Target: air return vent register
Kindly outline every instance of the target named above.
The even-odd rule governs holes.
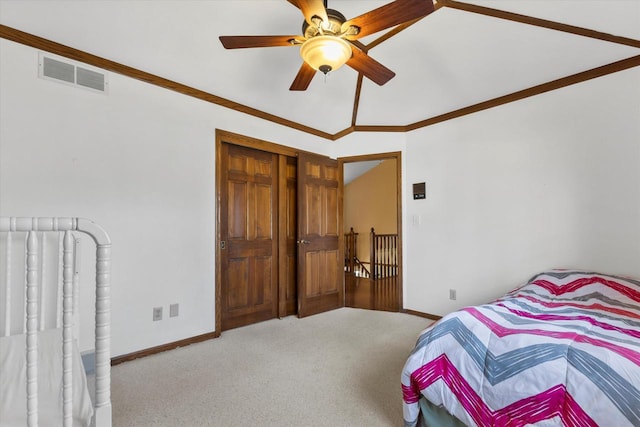
[[[67,60],[54,57],[47,54],[40,53],[39,60],[38,74],[41,78],[91,90],[95,92],[107,93],[108,83],[106,73],[101,70],[89,68],[83,64],[77,64]]]

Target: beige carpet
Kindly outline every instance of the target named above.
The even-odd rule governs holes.
[[[431,321],[406,314],[344,308],[302,319],[291,316],[224,332],[220,338],[113,366],[112,373],[113,426],[117,427],[148,426],[402,426],[400,375],[403,365],[419,334]]]

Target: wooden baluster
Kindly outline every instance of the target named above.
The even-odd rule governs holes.
[[[389,260],[390,253],[389,248],[390,236],[386,235],[384,238],[384,248],[385,246],[384,255],[384,259],[385,257],[384,263],[385,267],[384,268],[385,272],[384,273],[384,278],[389,277],[389,264],[390,258]]]
[[[393,246],[393,236],[389,236],[389,250],[388,248],[389,253],[388,258],[389,260],[388,265],[389,263],[388,271],[388,275],[391,276],[393,275],[393,263],[394,265],[393,258],[393,253],[394,255]]]
[[[377,257],[377,262],[379,271],[378,272],[377,278],[380,279],[384,277],[384,245],[383,247],[384,236],[376,236],[376,243],[377,251],[376,249]]]
[[[355,259],[357,247],[356,245],[357,239],[357,237],[354,231],[353,227],[350,227],[349,242],[350,247],[349,248],[349,270],[352,274],[353,273],[355,268]]]
[[[398,270],[398,237],[397,233],[395,237],[393,240],[393,260],[394,272],[394,276],[398,276],[400,273]]]
[[[379,239],[380,253],[379,257],[380,265],[380,274],[381,278],[387,277],[385,275],[385,262],[386,258],[385,249],[386,251],[385,244],[386,237],[383,234]]]
[[[394,250],[395,248],[394,236],[390,236],[390,247],[389,252],[390,250],[389,274],[393,276],[393,267],[395,264],[394,256],[395,252]]]
[[[384,235],[380,235],[382,236],[378,236],[378,249],[379,247],[378,254],[380,270],[379,278],[384,278],[385,274],[384,273],[385,266],[384,263],[385,259],[384,246],[384,242],[385,238]]]
[[[383,309],[385,305],[385,299],[386,295],[385,290],[385,267],[384,263],[385,259],[385,248],[384,244],[385,240],[385,235],[377,236],[378,252],[378,260],[380,272],[378,277],[380,281],[380,301],[379,308]]]
[[[353,239],[353,244],[352,251],[353,249],[352,263],[355,269],[356,265],[356,261],[358,254],[357,250],[358,246],[358,233],[354,232]],[[358,269],[361,270],[361,266],[359,264]]]
[[[344,237],[344,268],[347,273],[349,270],[349,252],[350,254],[349,247],[349,234],[345,232]]]
[[[372,295],[372,303],[371,305],[373,309],[376,309],[378,305],[379,297],[378,293],[379,291],[377,284],[377,274],[376,243],[375,229],[372,226],[370,233],[370,287]]]
[[[394,236],[390,236],[389,260],[389,266],[390,264],[389,271],[389,275],[391,276],[393,275],[394,255],[395,254],[394,247]]]
[[[384,249],[384,235],[380,235],[376,234],[376,250],[377,280],[376,284],[378,297],[377,300],[377,309],[379,310],[384,308],[385,298],[384,270],[385,266],[384,265]]]
[[[375,236],[375,232],[373,227],[372,226],[370,233],[370,273],[372,279],[376,279],[376,259]]]
[[[393,277],[395,275],[394,273],[395,267],[397,260],[397,256],[398,252],[396,250],[396,242],[397,236],[393,235],[395,236],[391,236],[391,263],[390,261],[391,267],[390,273]]]

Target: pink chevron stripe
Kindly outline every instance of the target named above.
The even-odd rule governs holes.
[[[475,423],[482,426],[494,426],[498,427],[509,426],[518,427],[559,416],[562,420],[564,425],[570,427],[588,427],[597,425],[584,411],[562,384],[541,393],[522,399],[496,411],[492,411],[463,377],[457,369],[449,360],[446,355],[443,354],[412,372],[410,386],[402,385],[404,402],[408,404],[417,402],[420,396],[419,390],[424,390],[436,381],[442,379]]]
[[[410,385],[402,384],[403,401],[408,404],[414,404],[418,402],[421,394],[416,382],[412,381]]]
[[[437,380],[442,379],[463,407],[475,422],[479,425],[492,425],[492,412],[468,383],[460,374],[456,367],[451,363],[444,353],[435,359],[417,369],[411,375],[412,391],[425,389]],[[419,392],[417,396],[412,396],[404,402],[410,403],[419,399]],[[403,392],[409,392],[408,387],[403,386]]]
[[[529,300],[551,308],[558,307],[572,306],[572,307],[588,309],[598,310],[611,313],[622,316],[640,319],[640,313],[603,305],[599,303],[587,304],[583,304],[575,302],[571,303],[567,302],[557,302],[546,301],[530,296],[532,295],[519,294],[514,296],[517,298],[524,298]]]
[[[548,290],[551,294],[558,295],[573,292],[585,286],[596,283],[600,283],[618,292],[627,296],[637,302],[640,302],[640,292],[620,283],[597,276],[591,276],[593,277],[580,278],[562,285],[561,285],[542,279],[535,280],[530,283],[536,285]]]
[[[617,327],[613,325],[599,321],[589,316],[577,315],[543,314],[535,314],[520,310],[510,308],[501,302],[496,305],[506,308],[509,311],[521,317],[539,320],[548,321],[583,321],[605,330],[613,331],[636,338],[640,338],[640,330],[635,330]],[[541,302],[540,302],[542,305],[547,305]]]
[[[637,365],[640,365],[640,353],[607,341],[586,336],[571,332],[550,331],[539,329],[524,329],[510,328],[498,324],[478,311],[475,307],[468,307],[461,310],[468,312],[488,327],[492,332],[501,337],[518,334],[545,336],[561,339],[569,339],[576,342],[589,344],[598,347],[602,347],[612,351],[631,361]]]
[[[515,425],[514,420],[526,420],[525,424],[534,424],[553,417],[559,416],[565,426],[598,426],[585,412],[566,389],[565,385],[559,384],[542,393],[522,399],[497,411],[494,418],[495,424],[500,426]]]

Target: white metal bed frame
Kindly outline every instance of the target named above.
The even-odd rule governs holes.
[[[7,240],[6,271],[7,293],[11,282],[10,258],[11,254],[11,242],[10,233],[15,232],[27,233],[26,246],[26,306],[25,310],[26,356],[27,426],[38,427],[38,318],[39,306],[38,283],[39,267],[38,232],[58,232],[63,234],[62,245],[62,343],[63,427],[73,426],[72,354],[74,301],[74,276],[75,242],[73,232],[85,233],[96,243],[95,320],[95,382],[93,426],[100,427],[110,427],[112,423],[110,363],[110,269],[111,241],[104,229],[90,220],[79,218],[0,217],[0,232],[9,233]],[[10,318],[10,298],[5,298],[5,327],[8,333]]]

